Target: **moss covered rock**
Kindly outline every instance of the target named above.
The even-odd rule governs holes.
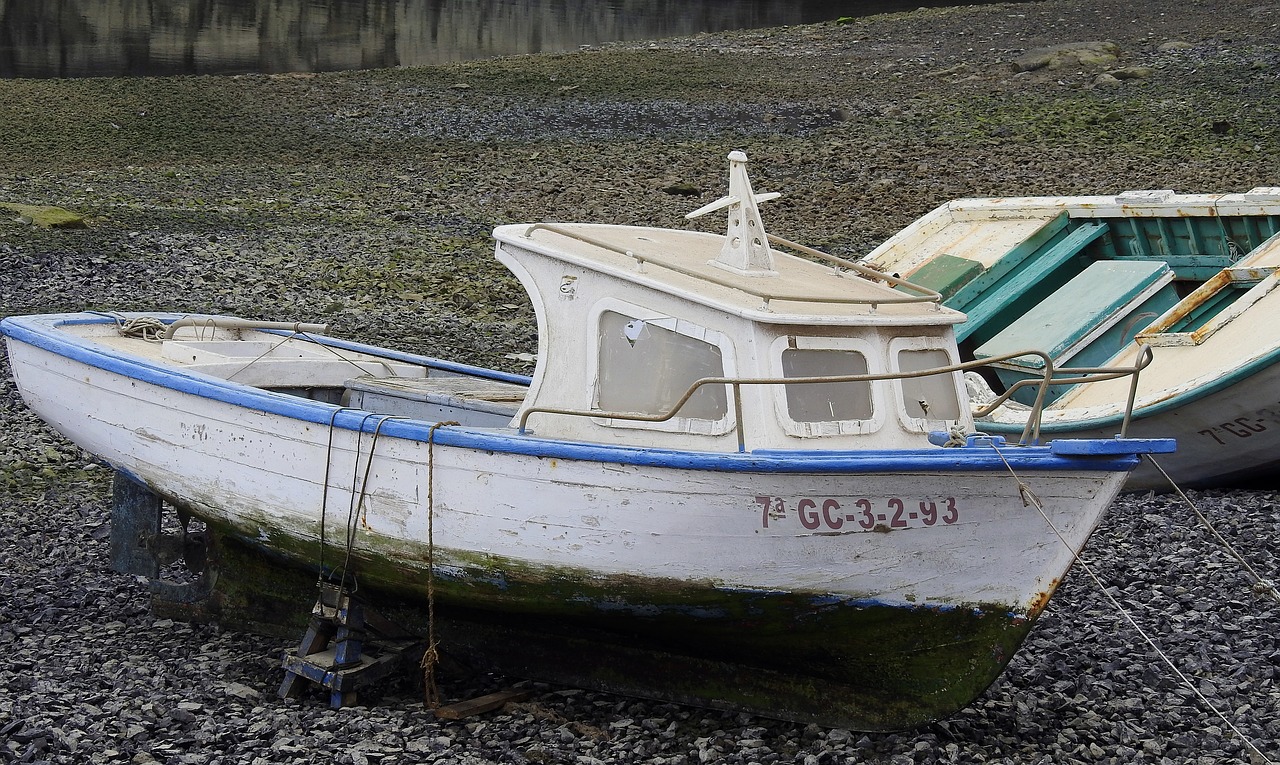
[[[0,208],[11,210],[24,220],[43,228],[87,228],[85,217],[60,207],[32,205],[13,203],[0,203]]]

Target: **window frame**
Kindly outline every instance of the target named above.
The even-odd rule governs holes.
[[[942,419],[920,418],[911,416],[906,409],[906,398],[902,378],[891,380],[898,420],[902,427],[910,432],[925,433],[947,427],[951,423],[967,423],[966,398],[962,374],[958,372],[951,372],[950,376],[958,414],[957,419]],[[946,342],[941,337],[927,336],[892,337],[888,346],[888,360],[895,372],[903,371],[899,365],[899,354],[903,351],[942,351],[948,360],[949,366],[960,363],[958,357],[954,352],[955,346]]]
[[[737,358],[728,336],[721,332],[704,326],[695,321],[614,298],[607,298],[595,303],[588,316],[587,329],[591,334],[587,346],[591,349],[589,353],[589,400],[593,409],[599,409],[601,370],[600,342],[602,335],[601,327],[605,313],[615,313],[632,320],[639,320],[702,342],[719,349],[723,377],[736,376]],[[725,385],[726,412],[722,418],[713,420],[678,415],[664,422],[648,422],[606,417],[593,417],[592,422],[607,427],[717,436],[732,432],[736,429],[735,409],[731,387]]]
[[[805,438],[814,438],[873,434],[882,429],[886,421],[884,395],[884,385],[879,381],[869,381],[871,408],[871,418],[851,420],[799,421],[791,417],[784,384],[769,386],[776,389],[773,397],[778,422],[787,435]],[[880,345],[863,338],[783,335],[775,339],[769,349],[770,364],[778,378],[784,378],[782,355],[787,349],[807,350],[851,351],[861,353],[867,362],[867,374],[878,374],[884,368]]]

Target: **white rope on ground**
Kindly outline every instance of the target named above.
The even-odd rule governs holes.
[[[1097,574],[1068,542],[1046,513],[1038,498],[1016,473],[996,444],[991,445],[1017,484],[1025,505],[1034,506],[1055,535],[1071,554],[1074,562],[1085,571],[1103,595],[1188,689],[1236,735],[1247,749],[1253,762],[1275,765],[1222,711],[1218,709],[1174,663],[1155,641],[1137,623],[1130,614],[1110,592]]]
[[[1259,594],[1267,594],[1280,602],[1280,591],[1272,581],[1260,575],[1252,566],[1217,530],[1209,519],[1203,515],[1197,506],[1183,491],[1151,455],[1145,455],[1154,467],[1161,473],[1181,499],[1186,503],[1205,527],[1226,550],[1254,579],[1254,591]]]

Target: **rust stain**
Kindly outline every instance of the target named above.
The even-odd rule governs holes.
[[[1038,616],[1048,604],[1052,594],[1058,587],[1060,580],[1055,578],[1050,581],[1049,587],[1033,596],[1028,605],[1028,617],[1033,618]]]

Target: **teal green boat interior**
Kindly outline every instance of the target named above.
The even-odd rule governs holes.
[[[1057,366],[1102,367],[1144,328],[1210,279],[1234,265],[1280,231],[1280,215],[1218,215],[1075,217],[1063,210],[986,267],[976,260],[951,253],[938,254],[908,276],[909,281],[941,293],[947,306],[965,312],[969,318],[955,328],[964,353],[980,359],[1030,347],[1045,350]],[[1165,332],[1192,333],[1221,313],[1258,281],[1237,276],[1210,296],[1200,296]],[[1026,357],[1003,365],[993,383],[1006,387],[1029,376],[1039,376],[1044,364],[1037,358]],[[1025,404],[1034,398],[1034,389],[1028,388],[1014,396]],[[1068,387],[1051,389],[1049,401],[1059,397]]]
[[[974,358],[987,359],[1028,348],[1038,348],[1046,352],[1055,366],[1100,367],[1128,344],[1137,333],[1178,302],[1171,269],[1161,261],[1096,261],[1018,318],[974,351]],[[1025,379],[1038,379],[1043,375],[1044,361],[1040,356],[1023,356],[995,365],[999,379],[1006,387]],[[1014,393],[1014,399],[1029,405],[1035,402],[1035,387],[1023,387]],[[1065,392],[1066,386],[1053,386],[1046,404]]]

